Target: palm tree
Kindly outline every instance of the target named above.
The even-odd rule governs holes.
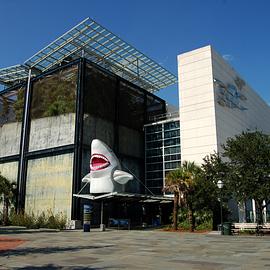
[[[200,171],[200,167],[199,167],[193,162],[184,161],[181,166],[177,169],[171,172],[166,176],[165,183],[164,191],[168,191],[174,193],[174,199],[173,222],[173,227],[176,231],[178,227],[177,221],[178,217],[179,204],[187,206],[190,226],[190,231],[194,231],[195,226],[194,213],[193,204],[193,200],[192,196],[195,190],[196,182]]]
[[[3,225],[7,225],[8,223],[8,212],[10,204],[14,202],[15,201],[16,193],[16,186],[15,182],[10,182],[8,179],[1,175],[1,172],[0,174],[0,200],[2,200],[3,204]]]

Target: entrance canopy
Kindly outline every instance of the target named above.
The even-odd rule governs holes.
[[[169,203],[173,201],[173,197],[166,196],[152,195],[143,194],[131,193],[125,193],[111,192],[113,193],[109,193],[101,195],[95,196],[92,194],[73,194],[74,197],[77,197],[94,201],[95,201],[116,200],[122,202],[130,202],[151,203]]]

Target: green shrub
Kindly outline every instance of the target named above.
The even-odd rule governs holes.
[[[213,216],[211,211],[200,210],[194,212],[195,224],[195,229],[198,230],[212,230],[212,224]],[[178,224],[180,228],[180,229],[187,230],[191,227],[190,226],[188,218],[188,212],[186,208],[181,208],[178,215]],[[171,215],[171,219],[172,221],[172,217]]]
[[[10,216],[10,221],[11,225],[16,226],[23,226],[27,228],[34,229],[42,228],[59,229],[64,229],[66,225],[66,216],[61,213],[59,214],[54,215],[51,211],[47,211],[47,215],[44,211],[39,215],[34,215],[32,212],[31,214],[25,213],[21,213],[17,214],[13,211]]]
[[[179,225],[180,229],[187,230],[189,230],[190,226],[189,222],[187,221],[189,220],[186,220],[179,222]]]

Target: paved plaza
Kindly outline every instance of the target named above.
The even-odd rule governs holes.
[[[226,236],[203,234],[198,234],[165,232],[156,230],[148,231],[129,231],[125,230],[100,232],[93,229],[90,233],[85,233],[81,231],[41,232],[32,232],[16,234],[0,234],[0,246],[3,241],[17,243],[14,248],[6,251],[0,250],[0,269],[28,269],[71,269],[86,270],[96,269],[100,270],[105,269],[158,269],[177,270],[182,269],[225,270],[234,269],[270,269],[270,236],[261,237],[251,236]],[[19,238],[21,242],[17,242]]]

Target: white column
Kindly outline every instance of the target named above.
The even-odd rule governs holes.
[[[254,216],[253,222],[256,222],[257,217],[256,214],[256,206],[255,201],[256,200],[252,199],[252,204],[253,218]]]

